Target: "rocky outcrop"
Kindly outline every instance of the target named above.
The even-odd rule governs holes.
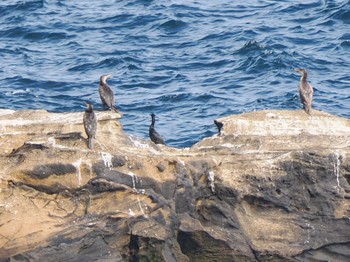
[[[94,150],[88,150],[82,124],[82,113],[49,113],[45,111],[20,111],[0,110],[0,258],[4,261],[348,261],[350,254],[350,165],[349,157],[350,133],[350,121],[315,110],[311,118],[302,111],[262,111],[232,116],[217,119],[224,124],[220,134],[202,140],[190,148],[178,149],[159,145],[125,134],[118,119],[120,115],[110,111],[97,112],[98,132]]]

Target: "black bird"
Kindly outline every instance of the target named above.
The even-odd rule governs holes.
[[[313,88],[309,82],[308,83],[307,78],[308,74],[306,69],[302,69],[298,68],[299,69],[294,69],[298,72],[302,74],[300,81],[299,87],[299,91],[301,102],[302,102],[304,111],[308,114],[311,115],[311,111],[313,95]]]
[[[152,120],[151,124],[149,128],[149,136],[151,140],[152,141],[156,144],[161,144],[165,145],[165,143],[163,139],[155,129],[154,127],[155,123],[155,115],[153,112],[151,115]]]
[[[108,85],[106,81],[108,81],[106,80],[112,76],[109,74],[106,75],[102,75],[100,78],[99,92],[102,103],[103,106],[107,106],[109,109],[113,109],[114,111],[118,112],[117,108],[115,106],[115,100],[114,95],[112,90]]]
[[[221,130],[223,126],[223,123],[216,120],[214,120],[214,122],[218,130],[219,136],[221,134]]]
[[[85,111],[83,118],[83,122],[85,131],[88,138],[88,147],[89,149],[93,149],[93,139],[95,138],[97,129],[97,120],[95,114],[93,110],[93,106],[91,103],[87,102],[84,103],[87,105],[87,109]]]

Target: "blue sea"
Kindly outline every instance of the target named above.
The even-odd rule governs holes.
[[[212,120],[223,116],[264,109],[301,109],[298,92],[299,74],[293,70],[298,67],[309,69],[309,80],[315,89],[314,108],[345,117],[350,117],[350,1],[313,0],[295,1],[249,0],[243,1],[221,0],[212,1],[162,0],[92,0],[67,1],[33,0],[1,0],[0,5],[0,107],[12,109],[45,109],[52,112],[76,112],[85,110],[84,99],[93,102],[97,110],[103,110],[98,91],[100,74],[112,74],[109,83],[115,94],[117,107],[124,113],[121,121],[127,133],[148,139],[148,128],[151,120],[150,113],[154,112],[157,116],[156,128],[169,145],[176,147],[190,146],[202,139],[218,132]]]

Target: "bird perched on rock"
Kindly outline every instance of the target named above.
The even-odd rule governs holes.
[[[100,78],[99,92],[103,107],[104,106],[108,106],[109,109],[113,109],[114,111],[118,112],[117,108],[115,106],[115,100],[114,95],[112,90],[108,85],[106,81],[108,81],[106,80],[112,76],[109,74],[105,74],[107,75],[102,75]]]
[[[218,130],[219,136],[221,134],[221,130],[223,126],[223,123],[216,120],[214,120],[214,124],[215,124]]]
[[[306,69],[302,69],[298,68],[299,69],[294,69],[298,72],[302,74],[300,81],[299,90],[300,98],[303,105],[303,108],[306,113],[310,115],[311,115],[311,111],[313,95],[313,88],[309,82],[308,83],[307,78],[308,74]]]
[[[84,103],[87,105],[87,109],[85,111],[83,118],[83,122],[85,131],[88,138],[88,147],[89,149],[93,149],[93,139],[95,139],[97,128],[97,120],[95,114],[93,110],[93,106],[91,103],[87,102]]]
[[[165,143],[163,139],[155,129],[154,127],[155,123],[155,115],[153,112],[151,115],[152,120],[151,124],[149,128],[149,136],[151,140],[152,141],[156,144],[161,144],[165,145]]]

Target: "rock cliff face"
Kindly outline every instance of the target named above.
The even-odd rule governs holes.
[[[118,120],[120,115],[110,111],[97,113],[98,121],[98,132],[94,150],[88,150],[82,124],[82,113],[55,114],[44,111],[18,111],[0,110],[0,261],[348,261],[350,254],[350,120],[316,111],[311,118],[302,111],[263,111],[225,117],[217,120],[224,124],[221,134],[202,140],[191,148],[177,149],[158,145],[125,134]]]

